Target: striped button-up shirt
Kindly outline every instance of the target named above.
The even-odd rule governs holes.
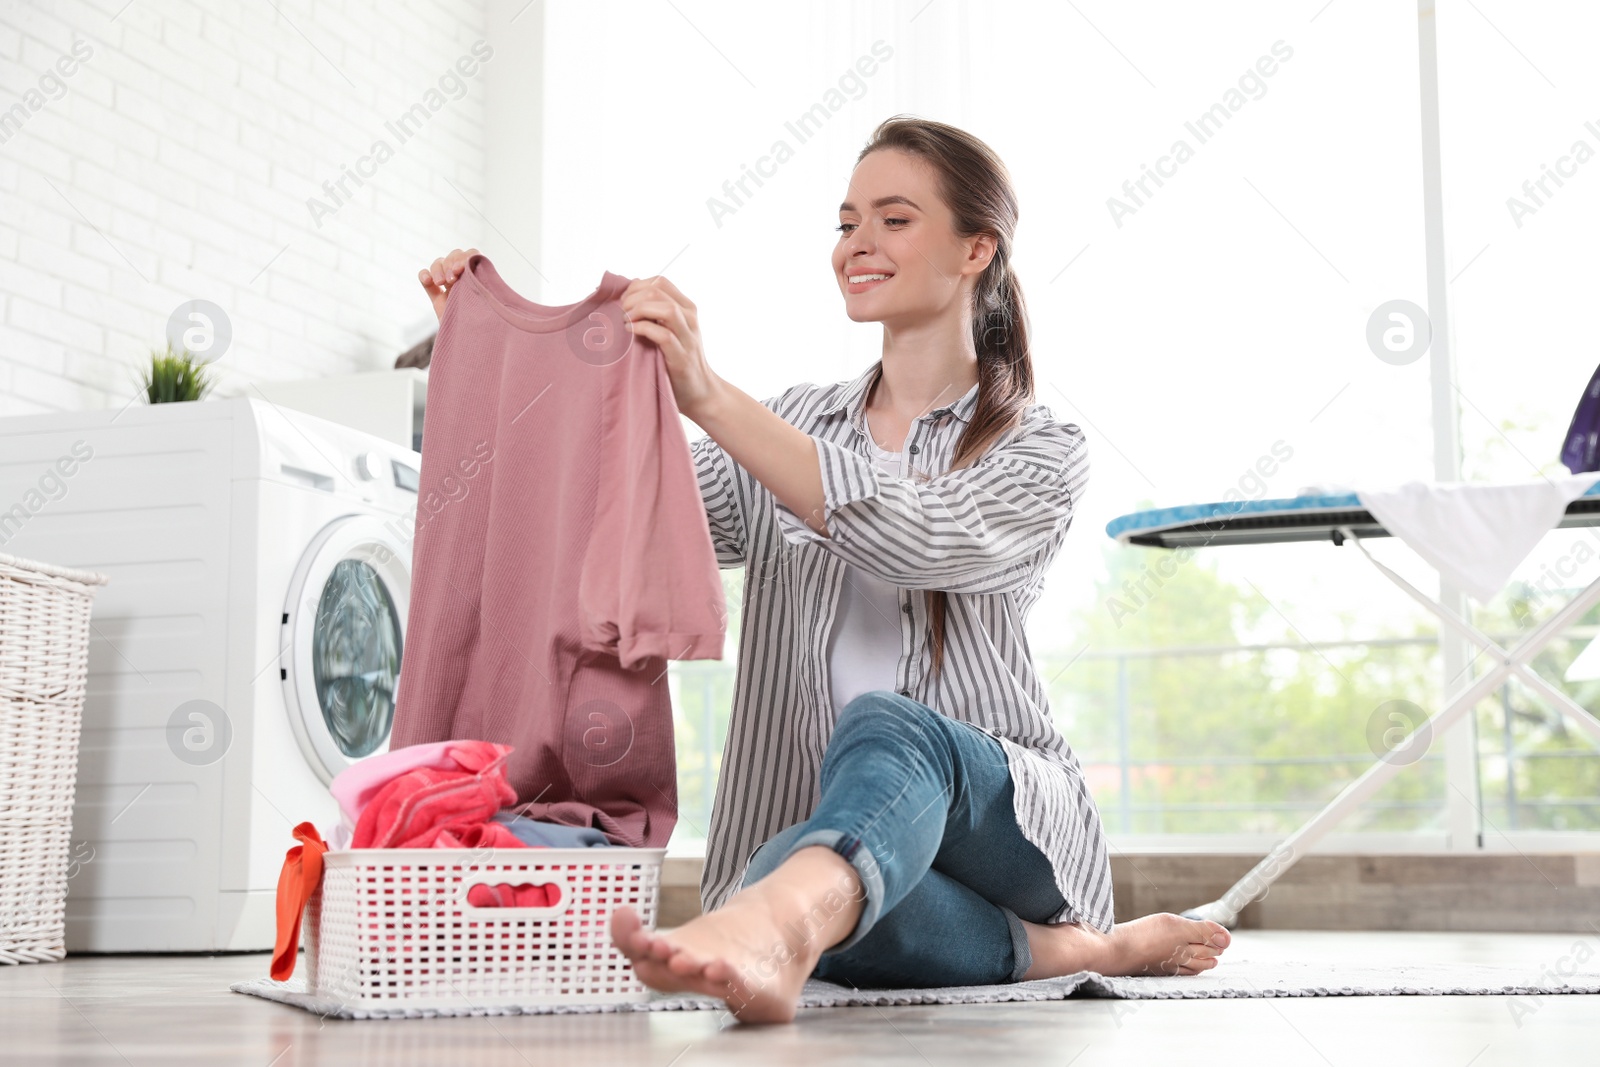
[[[818,803],[820,765],[837,716],[830,694],[827,645],[848,563],[901,589],[901,653],[895,669],[896,690],[999,739],[1014,783],[1014,811],[1023,834],[1050,859],[1065,906],[1049,921],[1082,921],[1107,931],[1112,925],[1112,884],[1102,824],[1075,755],[1052,721],[1045,689],[1032,659],[1023,623],[1071,521],[1089,472],[1083,433],[1037,403],[973,465],[949,471],[959,436],[976,408],[977,389],[914,420],[906,446],[916,475],[902,480],[878,472],[870,458],[862,410],[882,361],[852,381],[823,386],[800,384],[762,403],[814,439],[820,460],[828,537],[814,532],[707,436],[692,443],[692,451],[719,565],[746,568],[740,644],[730,724],[709,830],[701,900],[708,911],[721,905],[738,887],[752,852],[776,833],[808,817]],[[948,593],[942,671],[933,676],[924,589]]]

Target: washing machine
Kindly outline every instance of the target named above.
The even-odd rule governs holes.
[[[67,948],[74,952],[259,950],[274,944],[274,889],[294,825],[310,820],[326,833],[339,819],[327,785],[341,769],[387,749],[403,649],[420,455],[383,439],[252,397],[0,418],[0,552],[108,574],[94,605],[66,906]]]

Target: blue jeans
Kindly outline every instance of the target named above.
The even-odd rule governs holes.
[[[990,984],[1020,980],[1033,963],[1022,921],[1046,922],[1065,906],[1047,857],[1023,836],[1014,815],[1012,782],[1004,750],[996,739],[968,723],[951,719],[914,700],[885,690],[856,697],[841,711],[821,764],[821,797],[813,815],[765,842],[752,856],[742,883],[747,886],[775,870],[793,851],[812,845],[826,845],[853,865],[864,891],[863,911],[850,936],[823,952],[813,976],[840,984],[882,988]]]

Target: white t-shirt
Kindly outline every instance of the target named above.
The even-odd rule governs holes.
[[[855,697],[871,690],[894,690],[902,638],[901,608],[898,588],[848,564],[828,646],[831,696],[836,713]],[[905,451],[892,452],[879,447],[869,429],[867,434],[870,453],[877,469],[893,477],[904,477]]]

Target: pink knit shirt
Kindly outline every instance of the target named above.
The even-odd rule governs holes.
[[[508,776],[529,817],[603,830],[615,843],[660,848],[670,835],[677,816],[676,768],[666,659],[721,659],[727,612],[691,456],[659,348],[626,330],[619,299],[629,280],[607,271],[595,292],[577,304],[545,308],[516,295],[483,256],[475,256],[449,294],[430,364],[409,614],[391,745],[397,747],[449,739],[477,739],[514,745]]]

